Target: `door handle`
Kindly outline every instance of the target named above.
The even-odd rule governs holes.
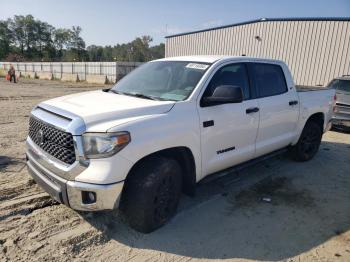
[[[291,100],[293,101],[289,101],[289,105],[291,106],[299,104],[298,103],[298,101],[296,100]]]
[[[255,113],[259,111],[259,108],[257,107],[254,107],[246,109],[246,114]]]
[[[210,121],[205,121],[203,122],[203,126],[204,128],[212,126],[214,126],[214,120],[208,120]]]

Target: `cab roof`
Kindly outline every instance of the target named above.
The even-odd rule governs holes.
[[[225,56],[214,56],[200,55],[198,56],[187,56],[169,57],[157,60],[160,61],[185,61],[198,62],[209,63],[213,63],[221,59],[225,58]]]
[[[283,62],[283,61],[271,59],[266,59],[253,57],[245,56],[231,56],[217,55],[213,56],[209,55],[199,55],[197,56],[187,56],[169,57],[161,59],[155,60],[158,61],[183,61],[203,63],[209,63],[211,64],[220,61],[240,59],[244,59],[248,61],[252,61],[271,62],[275,62],[273,63],[279,62]]]

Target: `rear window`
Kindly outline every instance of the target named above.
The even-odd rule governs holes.
[[[342,91],[350,92],[350,80],[344,80],[336,79],[332,81],[328,86],[330,88],[331,88]]]
[[[258,97],[265,97],[277,95],[287,92],[287,87],[285,77],[282,69],[279,65],[259,63],[253,63],[252,66],[252,71],[255,85],[258,92]]]

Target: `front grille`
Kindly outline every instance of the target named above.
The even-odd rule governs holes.
[[[46,152],[52,156],[67,164],[73,164],[76,159],[74,147],[73,136],[69,133],[59,130],[33,117],[30,117],[29,124],[29,136],[32,140],[36,144]]]

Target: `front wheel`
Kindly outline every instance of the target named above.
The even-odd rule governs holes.
[[[319,148],[321,142],[322,136],[322,129],[319,124],[313,121],[310,121],[306,123],[306,124],[298,141],[296,145],[294,145],[291,149],[291,154],[293,158],[297,161],[307,161],[313,158],[317,152]]]
[[[140,232],[147,233],[151,232],[168,222],[175,214],[180,198],[182,182],[181,169],[178,163],[173,159],[161,157],[152,157],[139,164],[137,168],[133,172],[127,182],[125,190],[125,196],[123,206],[126,216],[131,227]]]

